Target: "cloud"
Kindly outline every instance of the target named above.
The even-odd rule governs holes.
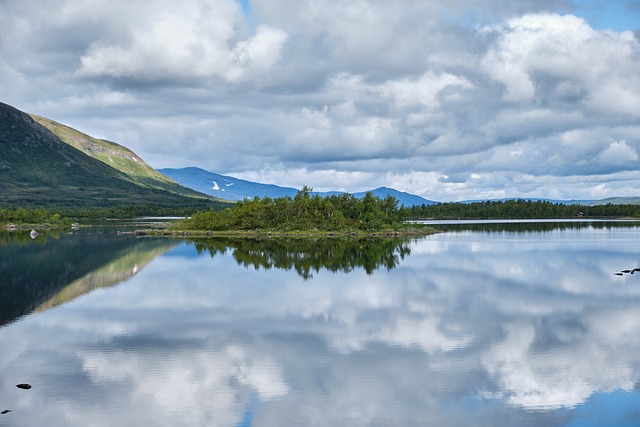
[[[636,150],[631,147],[624,141],[615,141],[610,144],[598,155],[598,159],[606,164],[618,165],[633,164],[638,158],[638,154]]]
[[[535,1],[469,0],[455,3],[410,1],[392,5],[366,0],[332,2],[330,7],[306,0],[287,5],[271,0],[252,0],[250,17],[236,1],[189,0],[178,4],[163,0],[144,3],[96,0],[53,4],[11,0],[0,5],[1,42],[0,73],[6,83],[5,103],[55,119],[90,134],[127,145],[156,167],[194,166],[262,181],[278,177],[276,184],[330,189],[340,176],[365,176],[367,180],[336,184],[352,192],[389,184],[391,175],[399,189],[437,200],[456,200],[490,194],[581,197],[594,193],[593,176],[612,195],[636,195],[633,186],[621,185],[617,174],[631,174],[640,164],[632,154],[640,148],[639,38],[630,31],[599,30],[581,17],[565,13],[574,9],[568,1]],[[622,157],[602,152],[616,141],[624,141],[630,153]]]
[[[167,80],[187,83],[194,79],[199,80],[214,77],[220,78],[231,83],[236,83],[269,70],[280,58],[280,51],[288,35],[283,30],[268,26],[259,26],[253,35],[241,40],[243,23],[241,11],[238,2],[228,1],[188,3],[177,9],[153,9],[145,14],[147,19],[145,24],[139,25],[132,21],[128,37],[117,39],[98,39],[91,44],[84,55],[80,58],[81,64],[77,72],[79,76],[98,78],[103,77],[122,78],[145,81]]]
[[[555,106],[568,99],[575,107],[583,104],[587,111],[594,110],[600,113],[623,112],[637,117],[639,109],[632,109],[640,99],[640,93],[632,85],[638,83],[637,74],[633,71],[635,66],[634,54],[638,49],[638,42],[631,32],[616,33],[611,31],[598,31],[593,29],[582,19],[572,16],[548,15],[527,15],[508,21],[506,26],[495,29],[499,35],[497,43],[484,57],[482,63],[484,69],[491,78],[503,84],[505,89],[504,98],[508,101],[536,102]],[[624,93],[622,98],[615,95]],[[490,27],[484,31],[493,31]]]

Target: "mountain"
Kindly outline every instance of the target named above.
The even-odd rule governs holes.
[[[274,185],[257,183],[215,173],[194,167],[186,167],[188,168],[173,169],[169,168],[163,169],[158,169],[159,172],[171,178],[182,185],[212,196],[232,201],[238,201],[257,196],[261,198],[268,197],[273,198],[289,196],[293,197],[297,194],[298,190],[294,188],[287,188]]]
[[[282,187],[275,185],[257,183],[215,173],[194,167],[189,167],[180,169],[166,168],[157,170],[185,186],[206,194],[226,200],[237,201],[248,198],[252,199],[256,196],[262,198],[266,197],[275,198],[288,196],[293,198],[300,190],[289,187]],[[395,197],[400,205],[409,206],[426,204],[427,205],[437,203],[418,196],[385,187],[381,187],[370,191],[377,197],[384,198],[388,195]],[[339,194],[343,192],[312,192],[321,196]],[[359,198],[364,197],[367,192],[360,192],[352,194]]]
[[[577,199],[563,200],[557,199],[535,198],[512,198],[488,199],[464,200],[456,203],[462,203],[467,204],[483,202],[505,202],[513,200],[522,200],[535,202],[538,201],[553,203],[553,204],[570,205],[594,206],[610,204],[614,205],[629,204],[640,204],[640,197],[613,197],[609,198],[592,200],[588,199]]]
[[[584,201],[583,205],[591,206],[595,205],[618,204],[640,204],[640,197],[612,197],[608,198],[596,200]]]
[[[64,142],[81,151],[87,155],[101,161],[105,164],[114,168],[125,174],[127,180],[144,187],[162,189],[178,194],[202,198],[204,195],[181,185],[157,171],[149,165],[141,158],[128,148],[111,141],[94,138],[65,125],[39,115],[29,114],[36,122],[44,126]]]
[[[465,200],[457,202],[456,203],[470,204],[474,203],[491,202],[497,202],[518,201],[520,200],[534,202],[547,202],[555,204],[570,205],[587,205],[596,201],[590,200],[577,200],[573,199],[569,200],[552,199],[540,198],[518,197],[512,198],[488,199],[483,199]]]
[[[178,183],[170,184],[157,184],[135,173],[128,174],[123,165],[117,169],[64,142],[57,135],[25,113],[4,103],[0,103],[0,196],[0,207],[44,207],[52,209],[129,206],[151,206],[169,208],[187,207],[202,208],[212,207],[215,202],[203,195],[188,197],[182,194],[196,194],[190,190],[178,190]],[[88,140],[82,140],[86,150],[89,145]],[[68,135],[78,135],[67,128]]]
[[[378,197],[382,199],[389,195],[393,196],[398,200],[400,205],[405,205],[403,206],[410,207],[416,205],[423,205],[421,204],[429,205],[436,204],[437,202],[423,198],[423,197],[386,187],[380,187],[370,191],[373,195]],[[354,196],[360,198],[364,197],[367,192],[359,192],[354,194]]]

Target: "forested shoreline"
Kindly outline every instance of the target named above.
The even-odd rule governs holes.
[[[192,208],[145,209],[139,206],[133,207],[82,209],[54,212],[43,208],[29,209],[22,208],[14,209],[0,208],[0,222],[5,224],[69,224],[77,219],[132,218],[148,215],[190,217],[177,223],[174,227],[181,230],[197,230],[218,232],[268,230],[283,232],[306,231],[336,232],[355,231],[383,231],[408,229],[407,221],[425,219],[537,219],[604,218],[640,218],[640,204],[579,205],[527,200],[490,201],[467,203],[442,203],[409,207],[399,206],[398,200],[391,196],[380,198],[368,192],[362,199],[348,193],[326,196],[312,195],[311,187],[304,187],[295,197],[259,198],[237,202],[224,209],[213,209],[192,213]]]
[[[488,201],[468,203],[440,203],[432,205],[425,205],[403,208],[403,219],[536,219],[602,218],[640,218],[640,204],[619,204],[589,205],[554,203],[549,201],[516,199],[504,201]]]
[[[5,225],[14,224],[20,225],[23,224],[46,224],[54,226],[59,226],[70,225],[71,221],[67,218],[56,212],[51,212],[43,208],[32,209],[18,208],[14,210],[10,209],[0,208],[0,223]]]

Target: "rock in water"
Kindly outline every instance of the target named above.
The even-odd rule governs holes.
[[[32,388],[33,387],[29,384],[18,384],[17,386],[18,388],[27,390]]]
[[[10,410],[4,410],[1,412],[0,413],[1,414],[3,415],[8,413],[12,411]]]

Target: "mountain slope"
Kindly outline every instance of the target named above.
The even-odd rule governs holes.
[[[174,169],[170,168],[162,169],[158,169],[159,172],[171,178],[182,185],[193,189],[197,191],[227,200],[236,201],[243,200],[247,198],[253,198],[257,196],[261,198],[268,197],[272,198],[289,196],[292,197],[296,195],[299,190],[292,188],[282,187],[274,185],[257,183],[218,174],[194,167],[188,167],[186,168]]]
[[[40,206],[52,208],[106,207],[144,205],[163,207],[177,207],[188,206],[211,207],[211,201],[181,196],[161,189],[148,188],[137,184],[125,173],[89,156],[61,140],[49,130],[37,122],[27,114],[0,102],[0,207],[29,207]]]
[[[381,187],[370,191],[373,195],[383,199],[388,195],[395,197],[399,202],[399,204],[403,205],[407,207],[424,204],[427,205],[435,204],[436,202],[423,198],[423,197],[408,193],[399,191],[391,188],[385,187]],[[360,198],[364,197],[366,194],[366,192],[353,193],[355,197]]]
[[[189,188],[180,185],[168,177],[158,172],[132,151],[126,147],[110,141],[94,138],[65,125],[39,115],[29,114],[35,121],[48,129],[64,142],[92,157],[124,173],[127,179],[144,187],[168,190],[174,193],[186,195],[193,197],[204,197],[204,195],[196,192]]]
[[[194,167],[177,169],[166,168],[157,170],[172,178],[179,183],[200,192],[228,200],[236,201],[256,197],[262,198],[267,197],[273,198],[289,196],[293,197],[297,194],[298,189],[267,184],[262,184],[218,174]],[[395,197],[401,205],[409,206],[436,203],[422,197],[385,187],[381,187],[370,191],[377,197],[384,198],[388,195]],[[336,194],[341,194],[341,192],[312,192],[322,196]],[[359,192],[352,194],[356,197],[360,198],[365,196],[366,192]]]

